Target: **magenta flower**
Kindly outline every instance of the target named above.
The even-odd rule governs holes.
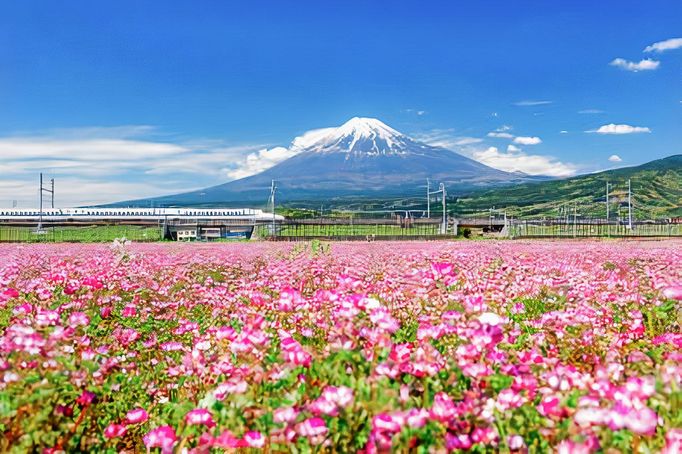
[[[81,312],[75,312],[70,315],[69,320],[69,325],[74,328],[78,326],[85,326],[89,325],[90,321],[89,317],[85,313]]]
[[[324,435],[329,431],[324,420],[318,417],[313,417],[315,418],[310,418],[297,425],[297,431],[301,436],[308,437],[314,437]]]
[[[274,411],[273,418],[274,422],[281,424],[282,423],[290,423],[294,421],[299,413],[294,407],[285,407],[283,408],[279,408]]]
[[[262,448],[265,444],[265,437],[259,432],[251,431],[244,434],[243,438],[246,443],[248,447],[258,448]]]
[[[190,411],[185,415],[185,420],[188,425],[204,425],[210,427],[216,426],[211,414],[209,411],[203,408],[198,408]]]
[[[126,415],[126,422],[129,424],[139,424],[144,422],[148,420],[148,414],[146,410],[141,408],[137,408],[129,411]]]
[[[111,424],[107,426],[104,432],[105,437],[110,439],[112,438],[116,438],[124,436],[128,432],[125,426],[118,424]]]
[[[434,397],[434,401],[430,412],[431,418],[442,421],[447,421],[456,415],[456,410],[455,405],[449,395],[443,392],[438,392]]]
[[[160,426],[147,433],[143,438],[144,445],[148,448],[154,448],[156,447],[161,448],[164,453],[171,453],[173,447],[176,443],[178,439],[174,430],[171,426]]]
[[[96,401],[97,397],[96,394],[90,391],[86,390],[85,389],[77,399],[76,402],[82,409],[89,406]]]
[[[625,415],[624,421],[625,427],[637,434],[646,435],[652,435],[656,432],[656,428],[658,423],[658,415],[652,410],[646,407],[639,410],[632,410]]]
[[[109,306],[105,306],[107,307],[102,307],[100,310],[100,314],[101,318],[105,319],[109,317],[110,316],[112,312],[112,308]]]
[[[662,291],[663,295],[668,299],[676,300],[678,301],[682,301],[682,285],[675,285],[664,288]]]

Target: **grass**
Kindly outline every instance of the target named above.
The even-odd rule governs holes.
[[[439,233],[439,225],[422,225],[414,227],[402,227],[398,225],[311,225],[298,226],[284,225],[278,232],[278,236],[288,237],[301,236],[318,236],[323,237],[346,236],[365,236],[369,235],[384,236],[406,236],[435,235]],[[268,227],[263,227],[259,236],[268,236]]]
[[[0,226],[0,242],[16,242],[39,243],[64,242],[81,242],[85,243],[110,242],[117,238],[126,238],[135,241],[161,241],[162,237],[160,229],[156,228],[114,225],[116,226],[63,227],[54,227],[46,228],[43,234],[34,233],[36,228]]]
[[[549,237],[564,237],[569,238],[574,236],[577,237],[606,237],[610,236],[615,237],[638,236],[673,236],[678,237],[682,236],[682,224],[665,224],[661,225],[653,224],[644,224],[635,226],[633,230],[629,230],[623,225],[613,225],[609,226],[601,225],[576,225],[574,231],[574,227],[571,223],[563,225],[544,225],[522,224],[513,228],[511,234],[515,237],[523,237],[527,236],[538,237],[546,236]]]

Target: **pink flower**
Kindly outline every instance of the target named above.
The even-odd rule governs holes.
[[[78,326],[86,326],[90,323],[90,319],[85,313],[81,312],[75,312],[70,315],[69,320],[69,325],[74,328]]]
[[[454,268],[453,264],[449,263],[440,262],[431,263],[431,270],[433,275],[435,279],[438,279],[439,277],[450,276],[454,274]]]
[[[205,425],[209,427],[215,426],[215,423],[210,412],[207,410],[202,408],[198,408],[190,411],[185,415],[185,420],[188,425]]]
[[[148,420],[148,414],[146,410],[141,408],[137,408],[129,411],[126,415],[126,422],[129,424],[137,424],[142,423]]]
[[[682,285],[675,285],[664,288],[662,291],[663,295],[668,299],[682,301]]]
[[[285,407],[283,408],[279,408],[275,410],[273,416],[274,422],[281,424],[282,423],[289,423],[294,421],[299,413],[294,407]]]
[[[519,435],[512,435],[508,437],[507,442],[508,445],[511,450],[519,450],[526,446],[523,438]]]
[[[3,294],[7,299],[19,297],[20,293],[14,288],[7,288],[3,293]]]
[[[85,389],[77,399],[76,402],[82,409],[89,406],[94,402],[96,401],[96,397],[95,393],[91,392]]]
[[[105,437],[110,439],[124,436],[126,434],[127,430],[125,426],[118,424],[111,424],[105,429],[104,433]]]
[[[682,429],[676,428],[675,429],[671,429],[667,432],[665,437],[666,441],[666,445],[661,454],[677,454],[682,452]]]
[[[402,430],[402,421],[389,414],[385,413],[382,413],[375,416],[373,420],[373,429],[380,432],[386,432],[397,433]]]
[[[431,409],[430,414],[432,418],[441,421],[446,421],[450,419],[456,415],[456,410],[455,405],[449,395],[443,392],[438,392],[434,397],[434,401]]]
[[[213,444],[214,447],[225,449],[239,448],[246,444],[236,437],[228,430],[222,432],[219,436],[214,439]]]
[[[157,447],[161,448],[164,453],[171,453],[173,447],[177,441],[177,437],[174,430],[171,426],[160,426],[147,433],[143,438],[144,445],[148,448],[152,448]]]
[[[481,314],[478,319],[481,324],[485,324],[495,326],[502,324],[505,320],[497,314],[490,312],[486,312]]]
[[[564,414],[564,410],[560,404],[560,400],[557,396],[547,395],[541,401],[537,408],[540,413],[545,416],[555,416],[559,417]]]
[[[632,410],[625,415],[624,422],[625,426],[630,430],[635,433],[643,435],[653,435],[656,431],[658,417],[655,412],[647,407],[637,410]]]
[[[329,431],[324,420],[318,417],[314,417],[306,420],[296,426],[297,431],[301,436],[308,437],[313,437],[317,436],[324,435]]]
[[[249,447],[259,448],[263,447],[265,443],[265,439],[260,432],[250,431],[245,434],[243,438]]]

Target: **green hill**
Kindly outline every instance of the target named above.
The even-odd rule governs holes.
[[[604,217],[606,210],[605,202],[606,182],[611,183],[609,208],[614,219],[620,209],[622,216],[627,212],[627,183],[631,180],[633,199],[633,215],[638,219],[649,219],[676,216],[682,216],[682,155],[674,155],[638,166],[622,168],[558,180],[528,183],[490,190],[477,191],[459,198],[452,208],[457,212],[464,214],[478,210],[487,210],[492,207],[506,210],[508,215],[520,217],[555,217],[567,212],[573,213],[574,203],[580,215],[591,217]]]

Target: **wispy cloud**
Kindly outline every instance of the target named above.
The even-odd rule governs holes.
[[[598,109],[586,109],[578,111],[578,114],[601,114],[606,113],[602,110]]]
[[[57,199],[61,206],[111,202],[126,199],[167,194],[225,182],[238,173],[242,166],[254,167],[254,162],[245,158],[267,146],[260,144],[229,145],[220,140],[185,142],[162,141],[167,138],[152,126],[95,127],[51,130],[0,137],[0,170],[4,188],[0,193],[0,206],[8,206],[12,200],[18,200],[21,206],[35,205],[37,197],[35,187],[38,173],[43,172],[57,180]],[[262,157],[266,163],[272,154],[265,153]]]
[[[611,162],[622,162],[622,158],[618,155],[614,154],[607,159]]]
[[[517,144],[524,145],[534,145],[539,144],[543,141],[538,137],[530,137],[520,136],[514,138],[513,142]]]
[[[505,152],[501,151],[496,147],[490,147],[486,149],[474,151],[471,156],[478,161],[495,168],[510,172],[522,172],[531,175],[543,175],[560,177],[564,177],[574,175],[578,169],[576,165],[562,162],[550,156],[540,155],[532,155],[524,153],[517,148]]]
[[[611,124],[604,125],[595,130],[585,131],[589,133],[605,134],[620,135],[624,134],[643,133],[649,133],[652,131],[647,127],[633,126],[625,124],[615,124],[611,123]]]
[[[426,110],[412,109],[404,109],[403,112],[408,113],[414,114],[418,116],[422,116],[427,114],[428,113]]]
[[[547,105],[552,103],[554,101],[544,100],[523,100],[515,103],[514,104],[514,105],[519,106],[534,106]]]
[[[515,136],[507,132],[502,132],[492,131],[487,134],[488,137],[494,138],[511,139]]]
[[[454,129],[434,129],[429,131],[411,134],[414,139],[427,143],[427,144],[453,150],[459,147],[483,142],[483,139],[475,137],[458,135]]]
[[[682,48],[682,38],[673,38],[657,42],[645,48],[643,52],[655,52],[660,53],[668,50],[672,50]]]
[[[656,70],[660,66],[660,62],[655,60],[649,59],[644,59],[638,62],[634,62],[626,60],[622,58],[616,58],[609,64],[611,65],[628,71],[635,72],[651,70]]]

